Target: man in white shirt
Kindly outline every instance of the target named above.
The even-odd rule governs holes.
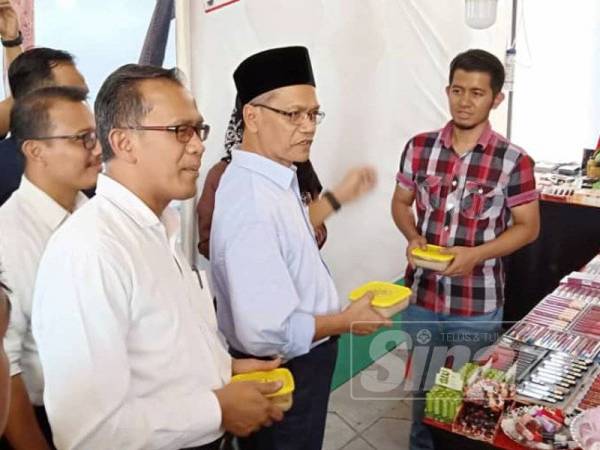
[[[35,342],[31,330],[31,319],[34,284],[40,258],[50,236],[87,198],[79,191],[94,186],[101,167],[101,151],[96,139],[94,118],[86,101],[86,91],[69,87],[46,87],[17,99],[11,113],[11,132],[25,158],[25,171],[19,187],[0,209],[0,266],[3,270],[2,278],[9,287],[12,310],[5,346],[10,362],[12,400],[6,436],[13,448],[33,450],[49,448],[52,439],[43,406],[43,376]]]
[[[65,51],[42,47],[35,47],[27,50],[14,59],[8,69],[8,80],[12,97],[11,102],[39,88],[49,86],[68,86],[80,88],[87,92],[88,88],[84,78],[75,65],[74,57]],[[24,160],[13,137],[10,136],[0,141],[0,207],[19,186],[24,170]],[[16,443],[19,448],[27,445],[25,444]],[[93,188],[85,194],[93,194]],[[6,122],[9,124],[9,117]]]
[[[280,383],[229,383],[232,373],[277,367],[279,361],[232,361],[221,341],[211,299],[178,247],[179,220],[176,211],[168,206],[171,201],[190,198],[196,193],[196,181],[209,128],[198,111],[191,93],[183,87],[176,70],[130,64],[117,69],[104,81],[94,104],[107,175],[99,175],[96,195],[52,237],[40,264],[34,298],[33,332],[38,344],[46,383],[44,399],[58,449],[104,450],[165,449],[218,449],[224,430],[243,436],[282,417],[282,412],[264,396],[281,388]]]

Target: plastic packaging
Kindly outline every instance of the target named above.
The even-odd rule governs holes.
[[[427,244],[426,249],[416,248],[411,251],[415,265],[419,267],[425,268],[437,271],[442,271],[446,269],[454,258],[454,255],[441,253],[440,251],[443,247]]]
[[[266,383],[276,381],[281,381],[283,385],[280,390],[275,393],[266,395],[274,403],[284,411],[288,411],[293,406],[293,393],[295,386],[293,376],[289,370],[285,368],[278,368],[270,371],[259,371],[240,374],[233,376],[231,382],[250,381],[256,381]]]
[[[507,92],[512,92],[514,89],[515,64],[516,56],[516,48],[512,47],[512,48],[507,49],[505,57],[505,80],[503,89]]]
[[[352,302],[359,299],[364,295],[369,292],[373,293],[373,298],[371,304],[376,311],[387,318],[391,317],[406,307],[412,292],[409,288],[388,282],[376,281],[371,281],[357,288],[350,293],[349,298]]]

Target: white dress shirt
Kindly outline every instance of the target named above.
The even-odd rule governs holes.
[[[53,232],[70,216],[70,212],[66,210],[49,196],[23,176],[19,187],[0,208],[0,268],[4,282],[12,291],[8,293],[12,307],[9,325],[4,341],[5,350],[9,359],[11,376],[20,374],[25,384],[31,403],[35,405],[43,405],[43,376],[35,342],[31,330],[31,318],[34,284],[39,262],[47,242]],[[77,193],[75,210],[84,204],[88,199],[81,193]]]
[[[220,181],[216,196],[210,240],[211,271],[218,307],[219,326],[231,345],[239,351],[258,356],[282,355],[286,360],[308,353],[314,345],[315,316],[340,312],[340,304],[336,289],[328,269],[321,257],[307,211],[301,199],[295,170],[254,153],[237,150],[232,153],[232,160]]]
[[[34,297],[33,332],[38,345],[46,383],[44,398],[56,446],[60,449],[102,450],[175,449],[197,446],[213,441],[222,435],[220,406],[213,390],[220,388],[231,379],[231,360],[219,335],[210,294],[201,288],[197,274],[192,271],[177,244],[179,221],[177,212],[168,207],[159,219],[135,194],[107,176],[100,175],[95,196],[55,233],[49,242],[39,268]]]

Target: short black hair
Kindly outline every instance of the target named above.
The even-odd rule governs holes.
[[[102,147],[103,160],[108,161],[115,156],[109,141],[109,134],[112,129],[127,126],[135,126],[140,124],[141,119],[150,111],[151,105],[146,104],[137,86],[144,80],[162,79],[171,81],[183,87],[181,72],[177,68],[167,69],[155,66],[134,64],[128,64],[120,67],[110,74],[103,83],[97,95],[94,106],[98,137]]]
[[[450,65],[449,84],[452,84],[454,73],[458,68],[467,72],[481,72],[490,74],[491,84],[491,88],[494,95],[498,94],[501,90],[504,84],[505,76],[505,72],[504,67],[500,60],[494,55],[482,49],[471,49],[457,55],[452,61]]]
[[[8,78],[12,96],[16,99],[38,88],[50,85],[53,83],[52,69],[59,64],[69,64],[74,65],[74,58],[70,53],[60,50],[42,47],[27,50],[15,58],[9,67],[8,72]]]
[[[21,149],[24,141],[30,139],[47,135],[51,131],[52,125],[50,118],[50,111],[55,102],[63,100],[77,103],[87,100],[87,92],[81,88],[62,86],[50,86],[35,90],[22,97],[16,99],[11,111],[10,118],[10,131],[17,143],[18,148]]]

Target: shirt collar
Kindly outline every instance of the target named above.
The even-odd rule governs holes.
[[[68,216],[72,215],[69,211],[65,209],[45,192],[30,181],[23,174],[18,190],[19,195],[26,201],[32,205],[42,221],[52,230],[57,229]],[[74,210],[78,209],[87,201],[87,197],[82,193],[78,191],[75,201]]]
[[[176,211],[169,207],[165,208],[160,218],[135,194],[117,181],[104,174],[99,174],[96,190],[96,195],[99,195],[107,199],[118,207],[142,228],[151,227],[162,223],[165,228],[170,239],[179,231],[179,219]]]
[[[444,147],[449,149],[452,148],[452,143],[453,121],[449,121],[441,131],[441,140]],[[480,146],[484,150],[488,145],[493,136],[493,132],[489,121],[487,121],[486,125],[478,141],[476,146]]]
[[[295,165],[288,167],[274,161],[256,153],[246,151],[239,149],[232,151],[232,163],[239,166],[260,174],[271,180],[283,189],[289,189],[296,175]]]

